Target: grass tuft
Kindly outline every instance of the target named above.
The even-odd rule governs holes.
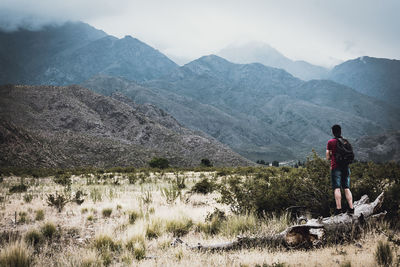
[[[16,242],[5,247],[5,248],[1,250],[0,255],[0,266],[9,267],[26,267],[33,266],[33,263],[32,250],[25,244],[21,242]]]
[[[106,208],[102,210],[102,213],[103,217],[108,218],[111,216],[113,209],[111,208]]]
[[[383,266],[391,266],[391,265],[393,261],[393,253],[389,243],[387,242],[379,241],[374,255],[375,255],[375,258],[378,265]]]

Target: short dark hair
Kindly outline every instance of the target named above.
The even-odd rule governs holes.
[[[335,137],[340,137],[341,135],[341,129],[340,125],[335,124],[335,125],[332,126],[332,132]]]

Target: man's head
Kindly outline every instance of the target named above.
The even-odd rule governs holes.
[[[336,137],[340,137],[341,135],[341,129],[340,125],[339,125],[336,124],[332,126],[332,134]]]

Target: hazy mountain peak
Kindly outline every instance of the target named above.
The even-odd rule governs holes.
[[[276,68],[280,68],[285,70],[294,76],[304,80],[318,79],[326,76],[328,70],[322,67],[313,65],[304,61],[294,61],[286,57],[276,49],[267,44],[258,42],[251,42],[241,45],[231,45],[221,50],[218,54],[219,55],[235,63],[246,64],[258,62],[264,65]]]

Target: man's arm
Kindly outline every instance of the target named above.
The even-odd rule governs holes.
[[[328,160],[332,159],[331,158],[332,151],[330,150],[326,150],[326,159]]]

